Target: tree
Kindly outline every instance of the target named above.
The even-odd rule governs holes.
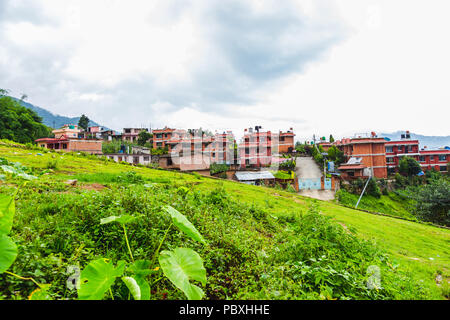
[[[416,196],[417,201],[415,213],[419,219],[430,222],[436,223],[441,225],[450,226],[450,183],[444,179],[440,179],[430,184],[424,186],[420,188]]]
[[[335,140],[333,136],[331,135],[333,134],[330,134],[329,141],[331,143],[333,143]]]
[[[33,143],[36,139],[46,137],[50,134],[51,130],[42,123],[42,118],[38,116],[35,112],[23,106],[17,101],[6,95],[9,91],[0,89],[0,139],[7,139],[21,143]]]
[[[140,132],[138,136],[138,142],[137,140],[138,145],[143,146],[147,143],[147,141],[153,136],[150,133],[144,130]]]
[[[335,146],[333,144],[328,150],[328,159],[335,162],[338,165],[344,162],[345,160],[344,153]]]
[[[422,171],[420,164],[413,158],[409,157],[403,157],[399,162],[399,172],[403,175],[410,177],[416,175]]]
[[[89,125],[89,121],[90,121],[88,117],[87,116],[83,114],[80,118],[78,124],[79,127],[85,129],[83,130],[87,131]]]

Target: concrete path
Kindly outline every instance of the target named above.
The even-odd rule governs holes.
[[[321,170],[312,157],[297,157],[296,164],[296,173],[298,178],[307,179],[323,177],[323,167]],[[335,199],[335,192],[332,190],[301,190],[299,193],[300,195],[326,201]]]

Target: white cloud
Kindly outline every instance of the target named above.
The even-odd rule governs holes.
[[[405,128],[417,133],[441,135],[450,134],[447,123],[450,98],[448,83],[450,47],[447,40],[450,23],[446,16],[450,8],[449,1],[412,1],[332,0],[264,1],[186,1],[43,0],[34,2],[8,1],[0,3],[0,67],[0,87],[11,89],[16,95],[26,91],[30,102],[60,114],[75,116],[85,113],[97,122],[116,129],[137,125],[172,126],[188,128],[199,127],[222,130],[231,129],[240,134],[245,127],[259,125],[272,130],[294,128],[300,141],[314,134],[337,136],[372,130],[394,131]]]

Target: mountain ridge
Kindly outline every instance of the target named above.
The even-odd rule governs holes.
[[[34,111],[43,119],[43,123],[49,127],[54,128],[59,128],[66,124],[78,124],[80,117],[70,117],[58,115],[51,112],[41,107],[33,105],[34,104],[19,99],[14,97],[10,97],[20,103],[23,106]],[[101,126],[107,129],[109,129],[103,126],[92,120],[89,121],[89,126]]]

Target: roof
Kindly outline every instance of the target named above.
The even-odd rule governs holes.
[[[419,153],[422,154],[450,154],[450,150],[446,149],[439,149],[437,150],[420,150]]]
[[[409,144],[413,145],[417,145],[419,144],[419,140],[393,140],[389,141],[386,141],[385,144],[388,145],[405,145]]]
[[[64,135],[60,138],[43,138],[35,140],[35,142],[48,142],[48,143],[63,142],[68,141],[67,137]]]
[[[348,170],[363,169],[367,167],[361,164],[357,165],[343,165],[338,168],[338,170]]]
[[[265,171],[259,171],[255,172],[251,171],[240,171],[235,173],[236,177],[239,181],[249,181],[258,180],[271,179],[275,179],[275,178],[271,172]]]

